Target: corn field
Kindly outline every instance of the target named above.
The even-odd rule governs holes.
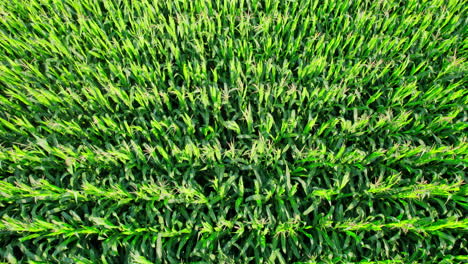
[[[303,1],[257,0],[0,0],[0,262],[7,263],[336,263],[468,263],[468,192],[466,170],[468,163],[468,96],[467,81],[468,23],[466,2],[453,0],[307,0]]]

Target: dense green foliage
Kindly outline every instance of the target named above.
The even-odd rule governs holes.
[[[457,0],[356,1],[204,0],[134,1],[128,0],[0,0],[0,260],[12,263],[176,263],[185,262],[238,263],[288,263],[301,262],[360,263],[461,262],[467,260],[468,201],[465,172],[468,160],[467,115],[467,5]]]

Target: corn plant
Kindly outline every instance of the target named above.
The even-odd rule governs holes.
[[[468,164],[467,95],[466,5],[462,1],[446,0],[333,1],[329,0],[284,1],[276,0],[176,0],[160,1],[98,0],[7,0],[0,2],[0,263],[443,263],[467,262],[468,202],[466,168]]]

